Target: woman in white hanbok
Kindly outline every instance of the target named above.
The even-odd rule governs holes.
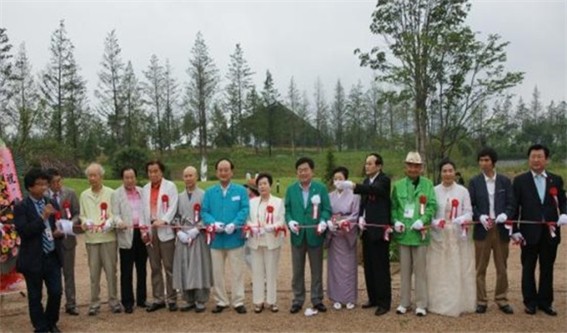
[[[436,216],[432,223],[431,240],[427,254],[427,261],[428,311],[435,313],[450,316],[458,316],[462,313],[474,312],[476,303],[476,292],[474,254],[474,244],[471,237],[472,225],[467,225],[472,219],[472,208],[469,194],[466,188],[456,183],[455,178],[455,166],[453,162],[446,160],[440,163],[442,183],[434,187],[438,204]]]

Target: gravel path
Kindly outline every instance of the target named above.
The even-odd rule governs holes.
[[[291,304],[291,260],[288,241],[282,251],[278,293],[279,313],[264,312],[260,314],[252,313],[250,276],[246,279],[246,305],[249,313],[242,316],[231,310],[218,315],[210,312],[214,304],[211,298],[206,312],[198,314],[191,312],[185,313],[162,310],[152,313],[147,313],[138,307],[133,314],[111,314],[108,306],[104,303],[99,315],[95,317],[87,316],[89,293],[89,279],[85,248],[83,240],[80,236],[77,254],[76,275],[80,316],[73,317],[62,312],[58,327],[65,332],[108,332],[112,331],[131,332],[149,331],[242,332],[260,331],[265,332],[365,332],[388,331],[425,331],[429,332],[464,331],[516,332],[525,331],[567,332],[567,281],[566,277],[567,249],[565,245],[560,245],[555,268],[555,308],[560,314],[556,317],[550,317],[541,312],[534,316],[524,314],[521,299],[520,279],[521,275],[520,252],[518,247],[512,245],[508,262],[510,285],[509,298],[515,310],[515,315],[506,315],[500,312],[494,303],[489,303],[488,311],[485,315],[465,314],[458,318],[445,317],[431,314],[421,319],[410,313],[403,316],[397,315],[392,311],[381,317],[374,316],[373,310],[363,310],[358,306],[353,310],[333,310],[327,299],[328,312],[311,317],[306,317],[301,314],[291,315],[288,311]],[[28,332],[33,330],[28,316],[26,299],[16,294],[2,297],[0,305],[0,332]],[[398,305],[400,280],[399,274],[393,273],[393,309]],[[366,301],[366,294],[362,268],[359,266],[359,305]],[[495,273],[491,265],[487,277],[488,294],[492,295],[494,291]],[[105,282],[102,282],[101,299],[106,299]],[[148,295],[152,294],[148,275]]]

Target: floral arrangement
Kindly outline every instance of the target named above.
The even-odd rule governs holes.
[[[5,263],[16,257],[18,253],[21,241],[16,231],[15,226],[13,223],[14,216],[13,211],[13,206],[8,198],[7,184],[1,172],[0,175],[0,263]]]

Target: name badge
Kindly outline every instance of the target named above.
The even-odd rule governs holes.
[[[233,201],[240,201],[241,197],[240,199],[240,196],[234,196],[230,199]]]
[[[415,210],[413,203],[406,203],[404,210],[404,218],[413,218],[414,214],[414,208]]]
[[[51,241],[53,241],[54,240],[51,228],[50,227],[46,227],[48,228],[45,228],[45,232],[48,240]]]

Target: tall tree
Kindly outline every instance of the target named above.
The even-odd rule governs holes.
[[[166,59],[166,63],[164,71],[164,124],[163,128],[165,129],[165,145],[170,151],[173,145],[179,141],[179,127],[177,124],[178,115],[177,114],[179,93],[178,85],[173,75],[173,70],[168,59]]]
[[[314,120],[315,127],[317,131],[316,137],[317,146],[320,152],[322,147],[324,144],[324,140],[327,133],[328,126],[327,122],[328,114],[328,106],[326,102],[324,90],[323,85],[320,78],[317,77],[314,88],[314,107],[315,111]]]
[[[275,87],[273,79],[271,74],[268,69],[266,72],[266,78],[264,82],[264,87],[262,91],[262,95],[263,103],[267,111],[267,116],[266,118],[267,124],[265,124],[267,132],[266,131],[267,137],[268,151],[270,157],[272,153],[272,147],[274,143],[274,138],[276,135],[275,131],[279,128],[277,127],[274,120],[275,116],[274,112],[275,113],[280,97],[279,93]]]
[[[64,87],[65,92],[64,109],[64,136],[71,149],[71,154],[76,164],[81,156],[81,141],[84,135],[82,129],[85,121],[85,117],[88,112],[86,82],[80,74],[78,66],[72,53],[68,60],[68,65],[66,75],[66,81]]]
[[[73,52],[74,47],[67,35],[65,27],[64,20],[60,20],[58,28],[51,34],[50,55],[50,60],[42,76],[42,82],[41,89],[48,108],[50,122],[49,127],[49,132],[57,142],[63,142],[64,136],[64,122],[65,113],[64,106],[70,92],[66,90],[67,85],[71,71]]]
[[[125,140],[126,147],[146,147],[148,138],[147,135],[146,115],[143,106],[142,88],[135,74],[131,61],[128,61],[124,74],[123,83],[123,94],[125,122],[124,126]]]
[[[102,69],[98,74],[99,80],[98,87],[95,91],[95,96],[99,101],[98,111],[104,118],[108,125],[111,138],[111,142],[117,142],[121,143],[126,141],[124,138],[124,112],[123,99],[124,93],[123,88],[124,64],[121,58],[121,49],[119,45],[115,30],[111,30],[105,40],[103,59],[101,63]],[[110,145],[110,149],[116,148],[116,145]]]
[[[201,157],[207,157],[207,122],[208,114],[213,105],[213,101],[219,79],[218,76],[218,71],[210,55],[201,32],[197,32],[195,43],[192,49],[192,56],[190,60],[190,65],[187,71],[189,78],[189,82],[187,90],[188,102],[188,106],[196,115],[199,132],[199,150]]]
[[[23,42],[20,47],[14,63],[13,74],[13,78],[10,83],[11,85],[10,89],[15,96],[10,100],[7,111],[10,126],[14,131],[14,136],[13,140],[14,146],[14,150],[19,153],[25,153],[33,132],[36,128],[40,113],[40,99],[39,94],[32,71],[32,67],[27,56],[25,45]]]
[[[9,88],[10,84],[12,68],[12,56],[10,52],[12,47],[13,46],[9,43],[9,39],[5,28],[0,28],[0,113],[5,114],[7,113],[7,105],[12,93]],[[7,126],[7,119],[0,117],[0,139],[6,134],[4,130]]]
[[[467,0],[403,0],[397,1],[379,0],[372,16],[371,32],[380,36],[386,40],[388,51],[381,47],[374,47],[370,53],[362,53],[358,50],[361,65],[370,67],[379,71],[380,79],[395,84],[410,92],[413,100],[413,114],[416,136],[415,148],[425,157],[436,159],[449,153],[454,145],[466,134],[468,129],[465,125],[477,109],[489,99],[521,81],[523,76],[520,72],[505,72],[503,64],[506,59],[505,47],[509,44],[500,40],[498,35],[489,35],[486,42],[477,40],[477,36],[465,23],[470,7]],[[439,131],[429,134],[430,113],[437,114],[439,121]],[[435,149],[430,141],[430,134],[435,138]],[[426,155],[428,145],[432,147]]]
[[[347,103],[344,89],[339,78],[336,84],[335,88],[334,101],[331,110],[331,119],[332,119],[330,127],[333,132],[334,136],[335,144],[337,146],[339,153],[342,149],[344,144],[344,135],[346,124]],[[358,136],[361,133],[357,133]]]
[[[252,84],[251,78],[254,73],[251,69],[244,57],[244,54],[240,44],[236,44],[235,51],[230,57],[230,62],[228,72],[226,76],[229,82],[226,88],[226,101],[227,107],[230,113],[230,135],[237,143],[242,144],[243,142],[241,134],[243,132],[239,130],[238,126],[246,115],[246,95]]]
[[[147,70],[143,72],[146,79],[144,86],[144,90],[147,102],[151,107],[150,115],[152,127],[152,138],[155,145],[162,153],[165,147],[165,130],[163,125],[164,111],[165,87],[164,67],[160,65],[158,57],[154,54],[150,57],[150,63]]]
[[[368,118],[368,110],[365,101],[362,83],[360,81],[355,85],[353,85],[349,93],[348,100],[346,107],[346,121],[348,125],[349,139],[349,144],[350,148],[357,150],[361,149],[364,139],[365,138],[363,124]]]
[[[268,69],[266,72],[266,78],[264,82],[264,86],[262,91],[262,95],[263,103],[266,106],[272,105],[279,101],[280,99],[280,95],[276,88],[275,87],[273,78],[271,73]]]
[[[294,80],[294,77],[292,76],[288,87],[287,100],[287,105],[292,112],[298,115],[301,104],[301,96]],[[291,133],[291,140],[292,156],[295,156],[295,150],[297,135],[299,129],[295,121],[295,117],[292,117],[289,126]]]

